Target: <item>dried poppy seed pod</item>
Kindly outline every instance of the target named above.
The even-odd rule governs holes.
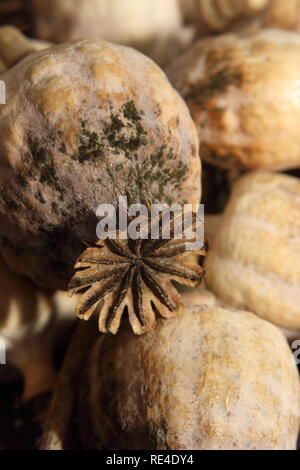
[[[198,26],[198,35],[205,35],[210,32],[220,32],[224,31],[235,21],[240,18],[250,18],[264,10],[271,0],[187,0],[181,0],[181,5],[184,17]]]
[[[21,60],[30,53],[38,50],[45,49],[51,45],[47,43],[42,41],[31,40],[25,37],[17,28],[10,26],[4,26],[0,28],[0,61],[2,65],[0,72],[1,74],[6,69],[11,67]]]
[[[268,5],[267,8],[252,18],[247,18],[247,20],[242,18],[230,27],[231,30],[247,32],[255,32],[265,28],[277,28],[290,30],[300,32],[300,0],[291,0],[287,1],[279,0],[271,0]]]
[[[133,337],[130,330],[123,329],[117,338],[105,335],[98,339],[88,355],[82,354],[83,361],[72,365],[79,375],[76,382],[70,376],[70,364],[62,372],[60,384],[56,391],[43,441],[47,448],[54,448],[59,443],[67,442],[65,433],[70,429],[69,422],[78,423],[78,432],[84,449],[102,449],[206,450],[248,450],[261,449],[272,450],[295,449],[300,422],[300,398],[299,375],[287,343],[279,329],[247,312],[231,311],[213,307],[195,307],[187,309],[181,317],[168,321],[161,320],[154,331],[140,337]],[[67,390],[75,397],[73,412],[63,424],[58,409],[63,400],[68,401]],[[80,384],[80,393],[72,391],[72,382]],[[72,345],[74,352],[82,343]]]
[[[191,289],[186,288],[181,290],[182,294],[182,298],[183,302],[186,307],[199,306],[206,306],[213,307],[218,305],[218,300],[213,293],[208,290],[207,289],[204,284],[199,287]]]
[[[169,83],[164,74],[152,61],[135,50],[97,40],[79,40],[33,54],[2,75],[7,87],[7,104],[0,107],[0,133],[3,139],[0,149],[0,234],[2,242],[1,251],[10,267],[21,274],[27,276],[40,285],[65,290],[72,275],[74,263],[84,248],[84,241],[95,243],[97,222],[96,210],[101,203],[117,205],[119,196],[128,196],[128,204],[139,202],[144,194],[153,202],[199,203],[201,193],[199,148],[196,130],[186,105]]]
[[[184,50],[191,42],[193,38],[193,32],[183,26],[178,0],[119,0],[47,0],[31,0],[30,7],[36,37],[46,39],[59,43],[80,38],[97,38],[133,47],[149,56],[162,66],[168,64]]]
[[[211,246],[218,230],[219,224],[222,216],[223,215],[220,214],[216,215],[206,215],[205,218],[205,235],[208,239]]]
[[[127,229],[123,232],[117,230],[114,237],[109,237],[86,249],[79,258],[75,266],[76,272],[69,284],[70,293],[79,293],[85,290],[77,306],[76,312],[80,319],[88,320],[95,312],[100,313],[99,320],[99,331],[117,333],[125,310],[127,310],[129,321],[135,334],[144,334],[155,327],[157,315],[168,319],[173,318],[179,315],[183,309],[180,294],[174,284],[196,287],[200,285],[204,275],[204,271],[197,261],[190,258],[197,254],[203,258],[207,255],[208,244],[206,240],[198,242],[195,235],[193,239],[186,237],[188,229],[199,230],[199,224],[196,213],[190,213],[190,223],[186,223],[181,237],[176,238],[175,233],[181,223],[183,229],[183,212],[169,217],[169,212],[161,213],[155,224],[149,207],[148,215],[140,223],[140,231],[146,238],[132,239]],[[152,238],[154,224],[157,228],[158,238]],[[169,236],[164,237],[169,231]]]
[[[201,156],[218,167],[230,168],[283,170],[300,167],[300,135],[298,131],[298,124],[300,117],[300,64],[298,59],[300,51],[300,38],[298,34],[279,30],[265,30],[255,35],[241,36],[232,34],[200,40],[168,69],[168,74],[173,84],[186,100],[196,122],[202,146]],[[276,135],[276,145],[273,139]]]
[[[6,347],[6,362],[15,366],[22,374],[24,381],[23,401],[26,401],[53,388],[56,380],[56,372],[53,365],[52,358],[57,340],[66,328],[70,326],[73,320],[76,299],[70,300],[64,292],[55,293],[39,289],[29,281],[16,275],[9,270],[0,257],[0,281],[1,285],[0,298],[0,339]]]
[[[283,327],[294,329],[300,329],[300,242],[299,238],[300,218],[300,181],[292,176],[263,173],[254,173],[243,177],[234,186],[233,193],[219,224],[206,264],[206,282],[209,288],[221,299],[233,307],[249,310],[269,321]]]
[[[177,30],[181,24],[181,16],[177,0],[150,0],[102,0],[47,0],[31,0],[30,5],[36,36],[55,42],[63,42],[74,39],[96,37],[109,41],[133,46],[142,47],[154,40],[159,36],[165,36]]]

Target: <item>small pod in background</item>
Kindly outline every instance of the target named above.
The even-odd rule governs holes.
[[[300,134],[298,130],[300,115],[300,37],[297,33],[280,30],[265,30],[256,34],[244,35],[229,34],[200,40],[186,53],[169,67],[167,72],[171,81],[185,99],[195,120],[201,142],[201,158],[223,169],[247,170],[253,169],[285,170],[300,167]]]
[[[18,29],[12,26],[2,26],[0,29],[0,73],[13,66],[29,54],[36,51],[40,50],[45,49],[51,45],[51,44],[45,41],[41,41],[37,40],[29,39]]]
[[[205,264],[207,285],[217,296],[229,305],[237,308],[250,310],[261,317],[279,326],[291,329],[300,329],[300,181],[296,178],[286,175],[258,172],[254,172],[242,177],[235,185],[229,202],[219,222],[216,234]]]
[[[183,28],[181,12],[177,0],[115,0],[49,0],[29,0],[29,10],[32,21],[33,31],[36,37],[60,43],[75,39],[88,38],[96,38],[133,47],[148,55],[161,65],[165,62],[169,63],[172,58],[180,53],[190,41],[192,37],[188,28]]]
[[[249,22],[261,14],[270,4],[270,0],[180,0],[183,16],[186,21],[195,25],[198,36],[206,36],[213,33],[220,33],[226,31],[233,24],[237,21],[242,21]]]

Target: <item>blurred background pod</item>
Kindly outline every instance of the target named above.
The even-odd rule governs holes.
[[[58,43],[81,38],[97,38],[134,47],[151,57],[162,66],[168,64],[190,44],[194,36],[194,28],[191,24],[184,26],[178,0],[166,0],[162,3],[158,0],[55,0],[0,0],[0,25],[13,25],[24,31],[31,37]]]
[[[46,41],[30,39],[25,36],[19,29],[13,26],[2,26],[0,29],[0,73],[13,66],[29,54],[36,51],[44,49],[52,45]]]
[[[21,374],[24,381],[23,400],[27,401],[54,388],[56,380],[56,374],[53,359],[60,338],[66,330],[70,328],[74,319],[74,311],[77,297],[70,299],[65,292],[52,292],[38,288],[28,280],[18,276],[9,269],[0,257],[0,281],[1,285],[0,296],[0,339],[5,344],[7,364],[16,367]]]
[[[177,0],[166,0],[162,3],[158,0],[114,0],[47,0],[31,0],[30,4],[34,25],[34,30],[37,37],[56,42],[64,42],[71,39],[76,39],[84,37],[98,37],[105,40],[134,46],[154,40],[156,35],[165,35],[177,29],[182,22]]]
[[[232,195],[220,220],[205,264],[207,285],[218,297],[232,307],[246,309],[279,326],[289,329],[300,329],[300,242],[299,238],[300,190],[300,183],[298,179],[287,175],[256,172],[244,176],[234,185]]]
[[[196,29],[198,37],[204,37],[213,34],[218,34],[231,31],[256,32],[265,28],[277,28],[291,30],[300,32],[300,0],[291,0],[287,1],[281,0],[181,0],[181,7],[185,21],[189,24],[193,24]]]
[[[230,29],[238,31],[249,32],[255,32],[264,28],[279,28],[293,31],[300,32],[300,0],[294,0],[286,1],[278,0],[270,0],[267,8],[254,17],[247,20],[242,18],[236,22],[232,24]]]
[[[133,47],[150,56],[160,64],[168,63],[189,44],[192,38],[192,34],[189,28],[183,28],[181,12],[179,7],[178,0],[151,0],[47,0],[30,0],[29,9],[32,22],[33,33],[36,37],[59,43],[78,38],[97,38]]]
[[[238,172],[251,169],[287,170],[300,167],[300,136],[298,130],[298,123],[300,116],[300,64],[298,59],[300,51],[300,37],[298,33],[281,30],[264,30],[254,34],[245,35],[239,34],[228,34],[199,40],[166,70],[172,83],[185,99],[196,123],[201,145],[201,158],[224,170],[234,170]]]
[[[243,19],[247,18],[248,20],[262,11],[264,11],[266,7],[270,5],[270,0],[186,0],[181,0],[181,6],[185,20],[196,25],[198,36],[204,36],[210,33],[218,33],[223,32],[227,29],[237,20],[243,18]]]

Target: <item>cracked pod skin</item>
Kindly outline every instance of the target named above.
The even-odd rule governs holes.
[[[297,33],[279,30],[265,30],[253,35],[241,35],[231,34],[200,40],[186,53],[169,67],[167,72],[171,81],[185,99],[195,120],[201,142],[201,157],[221,168],[226,168],[283,170],[300,167],[300,134],[298,128],[300,116],[299,82],[300,70],[300,37]]]
[[[77,394],[78,402],[78,414],[76,418],[79,423],[83,447],[89,449],[139,450],[143,449],[166,450],[258,450],[295,449],[300,421],[300,392],[298,372],[287,343],[279,329],[248,312],[230,311],[215,307],[198,307],[187,308],[183,315],[172,320],[159,322],[156,329],[141,337],[134,337],[128,329],[122,329],[117,338],[103,336],[95,343],[81,376],[81,393]]]
[[[300,329],[300,241],[299,237],[300,221],[300,181],[292,176],[264,173],[253,173],[241,178],[234,187],[231,198],[219,222],[218,228],[205,264],[207,285],[218,297],[233,307],[249,310],[269,321],[283,327],[294,329]]]
[[[83,241],[95,242],[96,238],[96,210],[100,203],[118,204],[118,196],[128,195],[128,203],[140,201],[145,196],[153,202],[198,203],[201,195],[200,164],[197,133],[186,105],[169,83],[164,74],[152,61],[135,50],[97,40],[79,40],[32,54],[1,76],[7,87],[7,105],[0,106],[0,133],[2,141],[0,149],[0,223],[1,251],[10,268],[45,287],[65,289],[72,275],[74,263],[85,247]]]

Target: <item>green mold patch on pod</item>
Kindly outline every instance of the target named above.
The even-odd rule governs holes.
[[[9,99],[0,109],[0,130],[3,141],[0,151],[0,184],[6,197],[0,197],[1,236],[23,252],[19,257],[5,245],[1,250],[6,261],[13,269],[45,287],[66,289],[75,261],[84,248],[83,240],[92,243],[96,241],[97,209],[100,204],[117,204],[119,196],[128,196],[129,202],[138,202],[146,195],[153,202],[199,203],[201,195],[201,171],[196,130],[186,105],[169,83],[164,74],[151,60],[134,50],[97,40],[78,40],[30,55],[3,75]]]

